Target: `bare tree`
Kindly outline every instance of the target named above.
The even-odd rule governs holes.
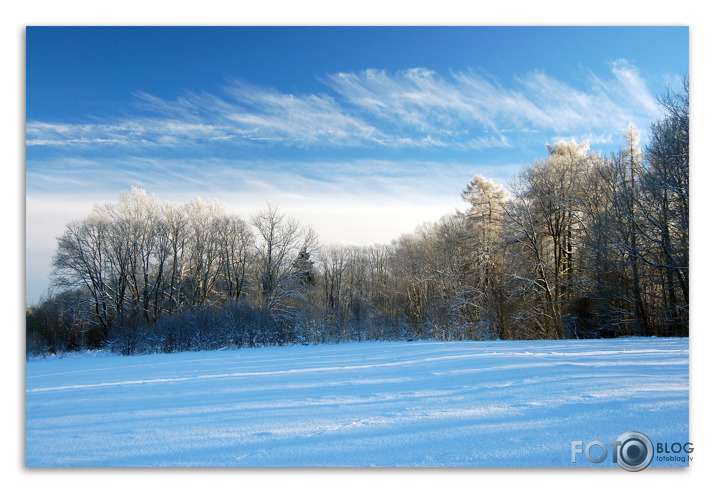
[[[648,167],[643,178],[643,197],[640,210],[646,221],[641,231],[653,249],[645,252],[642,260],[660,274],[662,301],[665,307],[664,317],[670,334],[679,335],[688,334],[689,294],[689,78],[683,80],[683,91],[679,93],[669,92],[659,100],[665,116],[652,125],[650,142],[646,150]]]
[[[188,261],[187,278],[184,284],[188,288],[192,306],[199,306],[213,299],[214,289],[220,274],[220,246],[218,230],[220,226],[221,218],[225,216],[225,209],[220,203],[213,201],[204,201],[198,198],[187,204]]]
[[[164,257],[157,258],[158,223],[161,211],[158,199],[148,196],[144,190],[133,188],[128,192],[121,193],[117,204],[106,204],[101,209],[111,221],[111,233],[112,251],[111,260],[116,279],[114,285],[116,292],[115,305],[119,313],[124,313],[125,294],[127,290],[131,304],[130,322],[136,324],[141,320],[146,323],[152,321],[156,313],[152,306],[162,278]]]
[[[165,271],[170,271],[168,282],[164,283],[165,296],[168,300],[166,310],[168,314],[176,310],[180,310],[184,304],[183,291],[183,282],[188,265],[186,258],[188,236],[187,231],[189,222],[186,207],[179,204],[167,203],[163,207],[162,217],[159,223],[160,235],[164,238],[163,243],[166,248],[168,267]]]
[[[252,247],[254,240],[254,236],[248,224],[237,215],[225,215],[217,219],[214,224],[218,237],[218,244],[222,277],[221,278],[222,291],[228,300],[238,300],[246,295],[246,289],[249,283],[249,266],[252,259]]]
[[[266,208],[253,217],[252,222],[257,231],[255,247],[257,276],[260,288],[259,297],[261,305],[276,315],[289,318],[293,316],[291,302],[302,297],[302,292],[305,287],[301,280],[305,274],[304,270],[297,266],[296,261],[304,254],[315,250],[317,246],[317,237],[312,229],[302,227],[298,221],[288,218],[273,204],[269,204]]]
[[[318,263],[323,275],[323,288],[324,298],[322,301],[328,323],[338,324],[342,324],[345,314],[345,308],[343,294],[347,287],[343,277],[347,273],[349,253],[348,249],[339,245],[331,245],[320,250],[318,257]]]
[[[588,143],[556,142],[555,147],[547,146],[550,155],[548,160],[538,161],[521,173],[512,188],[514,199],[506,209],[512,234],[512,241],[523,247],[519,255],[530,264],[531,276],[526,272],[520,277],[542,294],[542,299],[548,308],[542,313],[549,319],[548,323],[539,322],[545,336],[560,338],[564,335],[563,304],[573,298],[573,288],[576,274],[575,244],[580,243],[583,232],[583,198],[578,194],[582,188],[580,184],[590,163],[588,152]]]
[[[112,323],[113,317],[110,288],[106,279],[108,239],[110,224],[105,217],[96,211],[86,219],[68,224],[64,232],[58,239],[57,251],[53,259],[53,284],[62,289],[70,289],[81,288],[88,296],[87,300],[93,308],[93,317],[88,323],[99,325],[106,338]]]

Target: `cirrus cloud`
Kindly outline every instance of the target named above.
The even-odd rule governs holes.
[[[136,116],[107,121],[76,123],[29,121],[26,126],[27,147],[42,147],[88,149],[100,146],[141,150],[176,149],[195,147],[265,145],[305,148],[450,148],[456,150],[503,148],[515,145],[515,131],[520,139],[568,136],[601,135],[606,140],[617,137],[631,120],[646,126],[657,114],[657,103],[636,68],[622,59],[611,64],[609,78],[601,78],[585,70],[579,87],[539,71],[523,74],[507,81],[500,81],[491,76],[473,71],[454,72],[444,75],[422,68],[391,72],[380,70],[332,74],[323,80],[327,93],[294,94],[233,80],[220,94],[188,93],[174,100],[168,100],[143,92],[135,93]]]

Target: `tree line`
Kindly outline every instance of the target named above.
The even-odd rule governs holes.
[[[362,246],[321,245],[312,229],[291,218],[271,204],[248,220],[230,212],[220,202],[196,200],[182,204],[163,202],[136,188],[121,194],[117,202],[97,205],[88,217],[68,224],[57,243],[52,280],[55,292],[26,310],[27,355],[103,347],[126,354],[267,345],[393,339],[469,340],[613,337],[623,335],[687,336],[689,332],[689,89],[686,77],[682,92],[668,91],[659,101],[663,116],[651,125],[650,142],[641,149],[638,129],[631,124],[624,132],[621,151],[604,156],[582,143],[560,141],[547,148],[547,156],[526,166],[505,188],[478,174],[461,193],[467,207],[384,245]]]

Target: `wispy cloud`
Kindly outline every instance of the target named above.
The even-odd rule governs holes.
[[[410,126],[415,135],[432,135],[431,145],[454,145],[466,148],[505,147],[513,145],[506,129],[515,129],[521,132],[537,131],[546,133],[579,135],[608,132],[616,134],[632,120],[646,121],[657,113],[655,100],[636,69],[622,59],[611,65],[611,78],[600,79],[591,72],[584,73],[585,88],[580,88],[539,71],[534,71],[514,78],[507,86],[491,77],[471,71],[454,72],[448,78],[427,69],[413,69],[391,74],[384,71],[369,70],[360,73],[336,74],[330,77],[328,83],[346,102],[359,108],[366,114],[392,125],[396,133],[403,132]]]
[[[231,194],[244,197],[249,195],[280,202],[282,197],[301,197],[306,200],[325,200],[329,197],[387,197],[402,197],[413,200],[435,194],[456,197],[476,170],[472,163],[419,160],[391,160],[369,159],[326,160],[303,162],[296,161],[246,160],[222,158],[181,158],[133,157],[80,159],[64,157],[39,161],[29,161],[27,173],[28,194],[68,193],[76,190],[92,191],[110,196],[120,190],[136,186],[158,193],[192,195],[197,193],[211,196]],[[517,169],[506,166],[495,171],[500,176],[510,175]]]
[[[610,66],[610,77],[599,77],[585,70],[579,87],[537,70],[505,81],[473,71],[454,72],[444,75],[422,68],[393,72],[374,70],[329,75],[323,82],[330,93],[291,94],[234,80],[221,94],[189,93],[173,101],[142,92],[135,94],[137,117],[78,124],[32,121],[26,125],[27,145],[78,148],[115,147],[141,149],[260,145],[267,143],[286,147],[329,148],[355,147],[480,149],[513,147],[517,139],[558,135],[578,136],[589,135],[618,135],[630,121],[647,122],[656,115],[657,105],[637,69],[621,59]]]
[[[619,59],[611,64],[611,70],[615,78],[609,84],[608,80],[604,85],[609,98],[627,108],[632,109],[640,109],[646,116],[655,116],[659,110],[656,99],[649,90],[637,67],[632,65],[623,59]]]
[[[31,121],[26,124],[26,146],[65,146],[86,147],[95,146],[132,148],[167,148],[184,147],[209,143],[232,138],[230,130],[214,124],[175,119],[139,118],[118,121],[110,123],[98,123],[75,124],[40,122]]]

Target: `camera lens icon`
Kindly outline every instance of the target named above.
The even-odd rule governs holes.
[[[654,455],[654,451],[652,443],[648,437],[644,434],[636,431],[632,431],[623,434],[618,438],[619,446],[617,454],[617,462],[624,470],[635,472],[646,468],[651,462]]]

